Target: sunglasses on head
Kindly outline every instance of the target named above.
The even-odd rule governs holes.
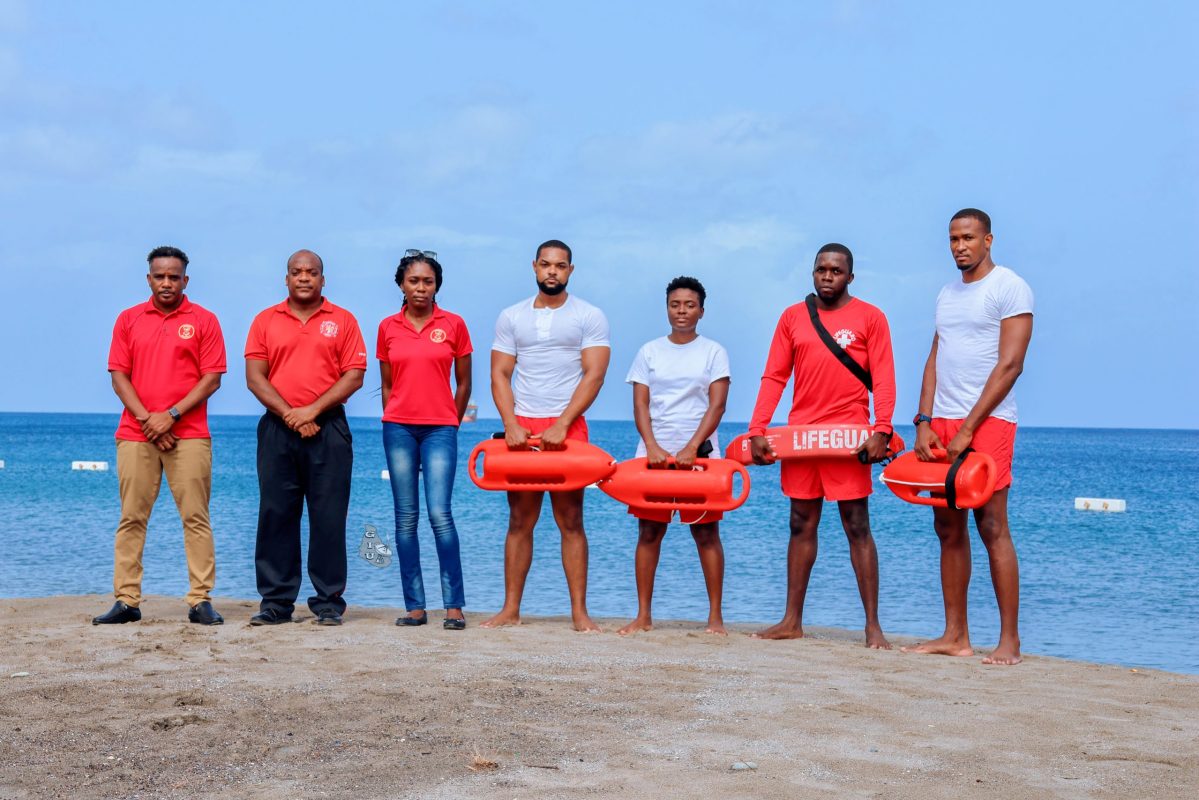
[[[427,251],[416,249],[408,249],[404,251],[404,258],[413,257],[422,257],[437,260],[438,254],[434,251]]]

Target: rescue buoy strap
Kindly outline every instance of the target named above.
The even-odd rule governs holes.
[[[816,295],[812,293],[806,297],[805,302],[812,324],[820,339],[835,357],[867,388],[868,392],[873,392],[872,378],[869,372],[859,364],[839,345],[819,319],[816,302]]]
[[[955,480],[958,472],[968,455],[974,452],[974,448],[966,447],[954,461],[947,472],[945,483],[945,490],[947,503],[947,507],[954,509],[958,509],[956,501],[956,491]]]

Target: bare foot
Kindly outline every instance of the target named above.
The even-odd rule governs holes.
[[[890,650],[893,647],[885,637],[881,628],[877,626],[867,627],[865,631],[865,646],[870,649]]]
[[[797,639],[804,636],[801,624],[794,624],[785,622],[781,622],[773,626],[758,632],[751,634],[751,638],[774,640]]]
[[[1014,644],[1008,643],[1001,640],[994,650],[986,657],[982,661],[983,664],[990,665],[1015,665],[1022,662],[1022,657],[1020,651],[1018,642]]]
[[[601,633],[602,629],[595,623],[591,619],[585,612],[580,612],[572,614],[573,626],[575,631],[582,633],[594,634]]]
[[[723,621],[718,619],[719,620],[709,620],[704,632],[707,634],[722,636],[727,636],[728,634],[724,626]]]
[[[479,627],[486,628],[496,628],[520,625],[521,621],[519,611],[508,611],[501,608],[501,611],[489,619],[481,623]]]
[[[653,626],[650,618],[637,617],[629,623],[617,631],[618,635],[624,636],[632,633],[645,632],[652,630]]]
[[[934,640],[901,648],[902,652],[909,653],[947,655],[947,656],[962,657],[972,656],[974,652],[968,640],[948,639],[944,636]]]

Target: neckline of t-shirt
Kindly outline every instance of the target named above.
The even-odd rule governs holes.
[[[1001,270],[1008,270],[1005,266],[1000,264],[996,264],[991,271],[977,281],[966,282],[959,279],[956,283],[966,289],[970,289],[978,287],[984,284]]]
[[[669,334],[662,337],[662,341],[666,342],[671,347],[680,349],[690,347],[705,338],[701,335],[697,334],[696,338],[693,340],[684,344],[679,344],[674,342],[669,339]]]
[[[551,312],[562,310],[570,303],[574,296],[569,294],[563,304],[557,307],[538,307],[535,305],[537,298],[536,294],[530,301],[530,307],[536,312]]]

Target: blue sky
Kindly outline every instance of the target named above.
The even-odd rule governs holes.
[[[306,246],[325,256],[329,298],[355,312],[371,345],[378,320],[399,308],[392,273],[403,248],[437,249],[447,272],[440,303],[465,317],[477,346],[475,395],[482,416],[492,416],[486,362],[496,313],[534,290],[529,261],[539,240],[562,237],[576,249],[572,291],[605,309],[613,326],[613,365],[593,417],[630,418],[632,394],[622,379],[639,344],[666,331],[663,287],[676,274],[695,274],[710,290],[703,331],[729,349],[734,377],[728,420],[747,419],[777,314],[810,291],[813,252],[827,240],[848,243],[856,255],[855,294],[883,308],[892,324],[899,380],[898,420],[914,414],[937,288],[957,275],[945,240],[948,217],[961,206],[983,207],[995,218],[995,259],[1021,272],[1037,293],[1036,327],[1025,374],[1017,385],[1022,422],[1033,425],[1199,427],[1193,345],[1199,289],[1190,243],[1199,227],[1199,13],[1186,3],[429,3],[79,4],[0,2],[0,269],[8,317],[0,411],[117,411],[104,365],[112,323],[120,309],[146,299],[144,254],[156,244],[176,244],[192,256],[190,296],[219,314],[229,343],[230,375],[210,406],[214,413],[256,413],[242,376],[241,348],[252,315],[282,298],[287,254]],[[349,412],[377,414],[374,370]]]

